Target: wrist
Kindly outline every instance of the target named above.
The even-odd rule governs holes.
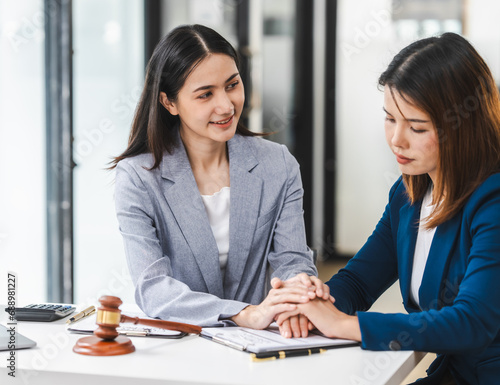
[[[237,314],[231,317],[231,320],[237,324],[239,326],[245,327],[249,327],[251,323],[250,320],[250,316],[255,305],[249,305],[243,309]]]
[[[355,340],[356,341],[361,342],[361,333],[360,328],[359,321],[357,316],[349,316],[346,320],[346,327],[345,334],[347,339]]]

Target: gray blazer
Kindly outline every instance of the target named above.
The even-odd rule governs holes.
[[[303,192],[298,163],[284,146],[259,138],[241,136],[237,134],[228,143],[231,191],[230,202],[230,243],[226,272],[223,280],[219,263],[218,249],[209,222],[184,146],[180,144],[171,154],[166,152],[159,168],[149,171],[154,162],[151,154],[143,154],[120,161],[116,169],[115,193],[116,209],[120,230],[124,240],[125,252],[135,289],[135,301],[147,315],[173,321],[190,323],[205,326],[232,324],[227,318],[238,313],[249,304],[259,304],[267,294],[266,289],[272,276],[287,279],[301,272],[317,276],[311,252],[306,243],[302,204]]]

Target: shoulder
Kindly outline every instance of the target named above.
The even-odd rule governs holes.
[[[277,143],[262,137],[251,137],[238,135],[238,140],[242,142],[253,154],[260,164],[266,165],[264,167],[278,168],[282,168],[284,167],[288,169],[298,164],[295,158],[284,144]]]
[[[403,180],[401,175],[392,186],[389,193],[389,203],[392,207],[394,205],[401,206],[410,203],[406,187]]]
[[[486,206],[492,208],[495,206],[500,208],[500,173],[496,173],[487,178],[484,182],[480,184],[472,194],[466,203],[464,209],[465,213],[476,212],[482,207]]]
[[[263,137],[249,136],[244,136],[238,134],[234,135],[237,140],[243,142],[247,146],[248,146],[257,154],[262,156],[269,153],[279,153],[283,152],[283,148],[287,148],[284,145],[274,142],[269,139]]]
[[[470,198],[476,197],[480,197],[485,195],[498,194],[500,191],[500,173],[495,173],[490,176],[481,184],[479,186],[474,192]]]
[[[117,169],[129,169],[148,168],[148,169],[152,167],[154,163],[154,159],[151,153],[145,153],[141,154],[121,160],[117,165]]]
[[[481,245],[486,247],[489,251],[493,245],[497,245],[500,238],[500,173],[490,175],[481,185],[480,184],[466,202],[462,210],[461,220],[463,228],[468,230],[469,236],[473,239],[481,240]]]
[[[160,168],[152,169],[154,162],[154,157],[149,153],[145,153],[121,160],[117,165],[116,170],[115,185],[120,186],[127,185],[131,183],[135,185],[145,183],[149,180],[158,178],[161,172]]]

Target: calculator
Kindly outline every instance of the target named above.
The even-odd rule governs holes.
[[[46,304],[31,304],[25,307],[11,308],[5,308],[5,311],[12,315],[17,321],[27,321],[48,322],[57,320],[65,317],[74,312],[76,308],[70,305]]]

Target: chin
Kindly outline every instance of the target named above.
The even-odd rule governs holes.
[[[220,142],[226,142],[233,138],[236,133],[236,129],[228,128],[227,130],[223,132],[215,133],[212,137],[213,140]]]

